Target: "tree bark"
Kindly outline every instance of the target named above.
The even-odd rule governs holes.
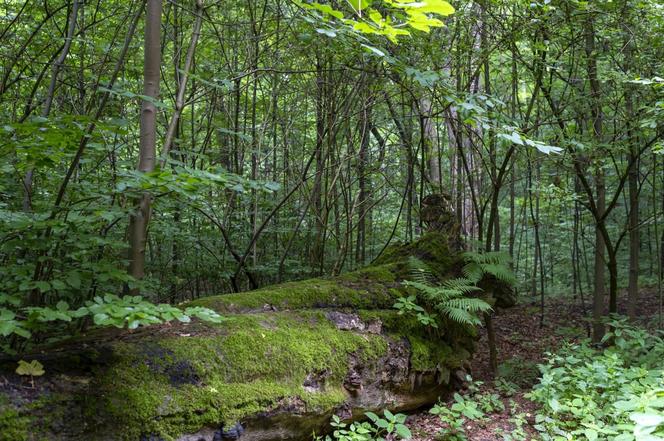
[[[629,147],[629,159],[630,165],[628,173],[629,215],[628,223],[629,235],[629,269],[627,314],[633,320],[636,316],[638,297],[639,259],[640,243],[639,218],[639,186],[638,182],[639,168],[637,142],[630,119],[634,113],[633,104],[633,85],[625,83],[625,109],[628,141]],[[624,10],[623,25],[623,35],[625,60],[624,67],[625,72],[629,73],[633,58],[633,40],[630,29],[629,4],[626,3]]]
[[[601,233],[599,224],[605,222],[604,218],[606,193],[603,169],[599,165],[595,172],[596,223],[595,238],[594,279],[593,310],[593,341],[599,342],[604,334],[604,326],[602,322],[605,312],[605,253],[606,245],[604,237]],[[597,74],[597,56],[595,48],[595,35],[593,17],[589,17],[585,23],[585,50],[587,58],[587,70],[590,86],[591,113],[593,136],[597,142],[601,142],[603,129],[602,122],[602,113],[600,99],[600,85]]]
[[[156,137],[157,109],[155,102],[159,96],[161,53],[160,41],[161,27],[162,0],[147,0],[144,36],[144,78],[143,95],[150,98],[142,100],[140,124],[140,145],[138,170],[143,173],[148,173],[154,171],[156,156]],[[135,211],[130,215],[129,234],[129,275],[138,280],[144,279],[145,271],[145,253],[147,233],[151,211],[151,203],[152,195],[146,191],[136,202]]]
[[[190,43],[187,53],[184,66],[180,73],[180,77],[176,99],[174,112],[169,123],[162,150],[160,162],[160,168],[164,166],[167,160],[169,152],[176,134],[179,120],[185,105],[184,97],[186,90],[187,82],[192,65],[197,44],[200,34],[203,12],[203,0],[195,0],[195,20]]]

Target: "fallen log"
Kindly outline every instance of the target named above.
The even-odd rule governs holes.
[[[141,440],[216,441],[227,439],[258,441],[311,439],[311,434],[325,429],[333,413],[348,419],[385,408],[405,412],[433,402],[460,378],[474,349],[475,330],[450,323],[435,333],[419,324],[414,318],[398,315],[392,304],[407,291],[399,282],[408,277],[408,256],[415,256],[428,263],[440,279],[458,276],[462,264],[459,252],[450,249],[447,235],[432,231],[411,244],[390,246],[378,261],[366,268],[336,277],[292,282],[249,292],[203,298],[191,303],[215,309],[228,319],[217,325],[198,321],[154,326],[133,331],[99,330],[25,358],[41,360],[46,372],[33,390],[12,373],[17,364],[6,362],[0,365],[0,440]],[[496,289],[493,294],[509,304],[511,298]]]

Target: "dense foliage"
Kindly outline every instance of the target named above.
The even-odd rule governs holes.
[[[536,425],[546,439],[655,439],[662,434],[662,338],[604,318],[620,312],[634,319],[644,312],[639,287],[657,285],[659,326],[664,315],[662,282],[664,275],[664,10],[660,0],[291,0],[165,1],[1,0],[0,5],[0,269],[0,351],[14,355],[97,326],[128,328],[194,318],[218,323],[224,320],[216,311],[188,303],[205,296],[241,292],[291,280],[338,275],[380,259],[394,242],[411,242],[428,230],[441,230],[465,247],[465,266],[450,280],[431,279],[428,269],[415,258],[409,280],[398,280],[410,291],[393,305],[401,314],[413,315],[431,335],[442,335],[446,322],[487,328],[492,370],[497,370],[492,300],[485,280],[516,287],[522,298],[538,302],[539,325],[546,323],[546,296],[569,293],[592,325],[591,339],[551,355],[531,398],[543,406]],[[498,401],[474,393],[454,396],[453,406],[434,410],[449,423],[448,439],[464,439],[463,421],[482,418]],[[407,436],[403,416],[386,413],[365,423],[334,422],[337,439],[375,439]],[[425,202],[432,194],[445,203],[442,212],[432,216]]]
[[[52,0],[45,3],[6,1],[0,5],[2,50],[0,154],[7,159],[0,168],[0,268],[3,335],[28,335],[6,321],[29,318],[31,307],[58,309],[65,301],[75,311],[98,296],[138,294],[151,301],[175,303],[208,294],[242,290],[288,279],[350,270],[371,261],[394,239],[410,240],[422,230],[418,204],[427,193],[446,193],[466,236],[488,251],[509,250],[521,289],[537,296],[571,287],[586,308],[588,291],[595,290],[595,318],[617,310],[617,288],[629,268],[630,312],[635,306],[638,280],[656,280],[661,272],[662,137],[662,11],[655,1],[557,2],[486,1],[451,4],[444,1],[301,2],[279,1],[180,4],[155,2],[90,2]],[[157,46],[158,59],[141,59],[141,48]],[[600,300],[605,288],[610,293],[608,306]],[[146,110],[155,114],[149,126]]]
[[[549,357],[548,363],[541,367],[542,375],[530,396],[542,405],[542,411],[537,417],[537,429],[541,432],[543,440],[563,440],[582,439],[586,440],[645,441],[662,439],[664,435],[664,352],[664,341],[661,336],[650,333],[643,329],[627,325],[624,321],[610,321],[612,331],[604,337],[611,345],[602,349],[593,348],[588,341],[569,345]]]

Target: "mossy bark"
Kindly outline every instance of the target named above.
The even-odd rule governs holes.
[[[461,369],[473,350],[474,338],[472,330],[451,328],[433,336],[416,321],[397,314],[392,305],[403,289],[399,281],[407,275],[406,258],[412,254],[428,262],[440,275],[457,275],[460,263],[456,254],[448,251],[446,236],[434,232],[411,244],[391,247],[375,265],[340,277],[288,283],[251,292],[203,298],[192,303],[222,312],[228,319],[221,325],[201,323],[161,325],[132,332],[97,332],[36,356],[43,361],[48,374],[37,380],[38,389],[29,394],[19,393],[11,363],[4,364],[11,385],[0,389],[0,433],[12,433],[13,439],[130,440],[218,440],[231,438],[243,429],[241,440],[304,439],[325,427],[332,412],[348,417],[383,408],[408,410],[433,402],[448,386],[453,370]]]

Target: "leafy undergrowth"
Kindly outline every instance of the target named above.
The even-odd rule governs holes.
[[[592,348],[586,340],[578,344],[567,344],[555,354],[550,354],[548,363],[542,367],[541,379],[529,396],[543,407],[536,418],[536,426],[545,440],[572,439],[631,441],[664,440],[664,339],[641,328],[636,328],[621,320],[615,320],[610,323],[613,331],[606,334],[605,341],[613,343],[604,349]]]
[[[613,344],[598,351],[588,343],[588,321],[584,318],[579,304],[569,299],[556,299],[548,302],[545,309],[546,315],[541,327],[538,306],[523,305],[500,312],[495,316],[499,362],[498,374],[494,377],[489,368],[488,351],[484,332],[471,366],[474,381],[468,381],[463,389],[428,411],[409,417],[407,423],[413,432],[413,441],[566,440],[628,440],[647,441],[664,440],[664,344],[662,339],[641,329],[625,328],[623,322],[617,336],[609,334]],[[657,299],[655,293],[644,292],[641,304],[644,313],[657,311]],[[649,326],[654,320],[645,313],[641,325]]]

